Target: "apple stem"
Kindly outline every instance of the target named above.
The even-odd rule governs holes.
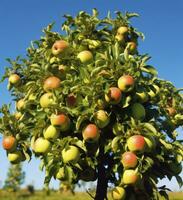
[[[107,192],[108,182],[106,174],[106,170],[104,164],[105,160],[104,149],[104,144],[100,144],[99,147],[98,164],[98,168],[97,166],[98,172],[98,176],[97,183],[96,194],[94,199],[97,200],[105,200],[103,199],[107,200],[108,199],[107,196]]]

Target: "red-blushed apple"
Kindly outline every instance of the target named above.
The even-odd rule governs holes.
[[[60,86],[61,80],[57,77],[55,76],[51,76],[47,78],[44,82],[43,87],[45,91],[53,90],[59,88]]]
[[[51,125],[49,126],[48,126],[46,130],[45,130],[43,134],[45,139],[49,139],[47,140],[51,139],[55,139],[58,138],[59,134],[59,133],[56,127],[52,125]]]
[[[124,171],[122,179],[123,184],[129,185],[133,185],[137,183],[139,179],[139,175],[138,172],[132,169],[128,169]]]
[[[130,53],[134,53],[137,48],[137,44],[135,42],[131,41],[132,42],[128,42],[127,44],[129,47],[129,51]]]
[[[17,145],[17,141],[15,137],[13,136],[8,136],[4,137],[2,141],[2,145],[4,149],[10,151],[14,151],[16,149]]]
[[[16,106],[17,110],[21,111],[21,110],[25,109],[25,104],[26,104],[24,99],[20,99],[19,101],[18,99],[18,103],[17,101]]]
[[[134,119],[139,120],[144,120],[146,113],[145,109],[143,105],[139,103],[134,103],[131,107],[131,115]]]
[[[121,76],[118,80],[118,88],[123,92],[131,92],[129,91],[133,90],[135,82],[134,78],[130,75],[125,75]]]
[[[23,155],[21,151],[18,150],[10,153],[8,153],[8,159],[12,164],[16,164],[22,161],[23,161]]]
[[[100,135],[98,127],[94,124],[89,124],[83,129],[82,134],[83,138],[85,142],[92,143],[98,141]]]
[[[80,158],[80,152],[78,147],[71,145],[69,146],[68,147],[63,149],[62,152],[62,156],[64,164],[65,163],[72,163],[74,164],[78,162]]]
[[[77,57],[82,63],[90,63],[93,59],[93,55],[90,51],[86,50],[82,51],[77,55]]]
[[[51,144],[48,140],[43,138],[44,137],[40,137],[36,139],[33,146],[34,147],[33,150],[37,153],[44,153],[42,154],[49,152],[51,148]]]
[[[70,120],[68,116],[64,114],[52,114],[50,118],[51,124],[54,126],[59,126],[59,129],[62,131],[67,131],[70,127]]]
[[[13,85],[18,85],[21,81],[21,79],[19,75],[17,74],[11,74],[9,77],[9,83],[11,83]]]
[[[155,150],[156,146],[156,141],[154,137],[152,136],[147,136],[145,137],[144,137],[146,145],[145,150],[145,152],[151,152]]]
[[[172,107],[167,107],[166,110],[168,113],[170,117],[171,115],[171,117],[175,115],[176,113],[176,109]]]
[[[109,87],[109,90],[107,94],[105,94],[105,98],[106,102],[113,104],[117,104],[121,101],[122,95],[121,90],[119,88],[115,87],[111,87],[110,89]]]
[[[68,50],[69,44],[69,43],[64,40],[58,40],[53,44],[52,49],[52,54],[56,56],[66,51],[67,48]]]
[[[49,93],[51,92],[47,93],[46,93],[41,96],[40,100],[40,104],[42,108],[47,108],[53,105],[54,103],[55,105],[55,98],[53,94],[54,93]]]
[[[96,124],[99,128],[103,128],[107,126],[109,124],[110,120],[110,118],[107,112],[103,110],[98,110],[95,114],[95,120]]]
[[[141,135],[135,135],[131,136],[129,139],[128,137],[127,143],[128,149],[133,152],[143,152],[145,149],[146,144],[145,142],[145,138]]]
[[[56,179],[63,181],[67,180],[68,179],[68,175],[67,170],[64,169],[64,167],[63,167],[59,168],[59,169],[56,174]]]
[[[132,152],[129,151],[124,153],[123,152],[121,162],[123,166],[125,169],[132,168],[136,167],[138,162],[136,154],[135,154]]]
[[[112,189],[112,193],[111,193],[112,195],[112,199],[115,200],[125,200],[126,196],[126,192],[124,188],[120,186],[116,186],[116,187]]]

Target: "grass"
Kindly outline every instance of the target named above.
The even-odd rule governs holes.
[[[0,193],[0,200],[77,200],[75,199],[82,200],[89,200],[93,199],[89,196],[89,194],[81,192],[78,192],[74,195],[70,194],[72,193],[67,193],[51,192],[51,194],[49,195],[41,191],[37,191],[34,195],[30,195],[28,192],[24,191],[23,191],[16,193],[6,192],[1,190]],[[169,194],[170,198],[170,200],[183,200],[183,192],[175,192]],[[109,200],[113,200],[110,198],[109,196]]]

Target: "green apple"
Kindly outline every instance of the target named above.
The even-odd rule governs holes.
[[[40,99],[40,104],[42,108],[47,108],[53,105],[54,103],[55,105],[55,98],[53,94],[54,93],[46,93],[42,95]]]
[[[45,139],[54,139],[58,138],[59,134],[59,133],[56,127],[52,125],[50,125],[44,132],[43,134]]]
[[[88,63],[92,61],[93,60],[93,56],[91,52],[86,50],[82,51],[77,55],[78,60],[79,58],[81,62],[84,63]]]
[[[131,114],[134,119],[140,120],[144,120],[146,113],[145,109],[143,105],[139,103],[134,103],[131,108]]]
[[[34,151],[37,153],[44,153],[42,154],[49,152],[51,148],[51,144],[48,140],[41,137],[39,138],[37,138],[34,144]]]
[[[95,121],[97,125],[99,128],[103,128],[107,126],[109,124],[110,120],[109,116],[107,112],[103,110],[100,110],[96,112],[95,115]]]
[[[134,171],[136,170],[130,169],[128,169],[124,171],[122,179],[122,182],[127,185],[132,185],[136,184],[139,179],[139,175],[138,172]]]
[[[78,148],[78,147],[72,145],[68,146],[69,147],[63,149],[62,152],[62,156],[64,164],[65,163],[72,163],[74,164],[78,162],[80,158],[80,152]]]
[[[9,153],[8,154],[8,159],[11,163],[16,164],[22,161],[23,157],[22,152],[17,150],[17,151]]]
[[[115,200],[125,200],[126,196],[126,192],[124,188],[120,186],[115,187],[112,191],[112,199]]]

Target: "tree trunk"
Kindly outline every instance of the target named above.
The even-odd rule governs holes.
[[[99,148],[98,165],[98,174],[97,185],[96,194],[94,199],[97,200],[105,200],[105,199],[107,200],[107,193],[108,181],[106,175],[106,170],[104,164],[105,160],[104,151],[104,147],[101,143]]]

